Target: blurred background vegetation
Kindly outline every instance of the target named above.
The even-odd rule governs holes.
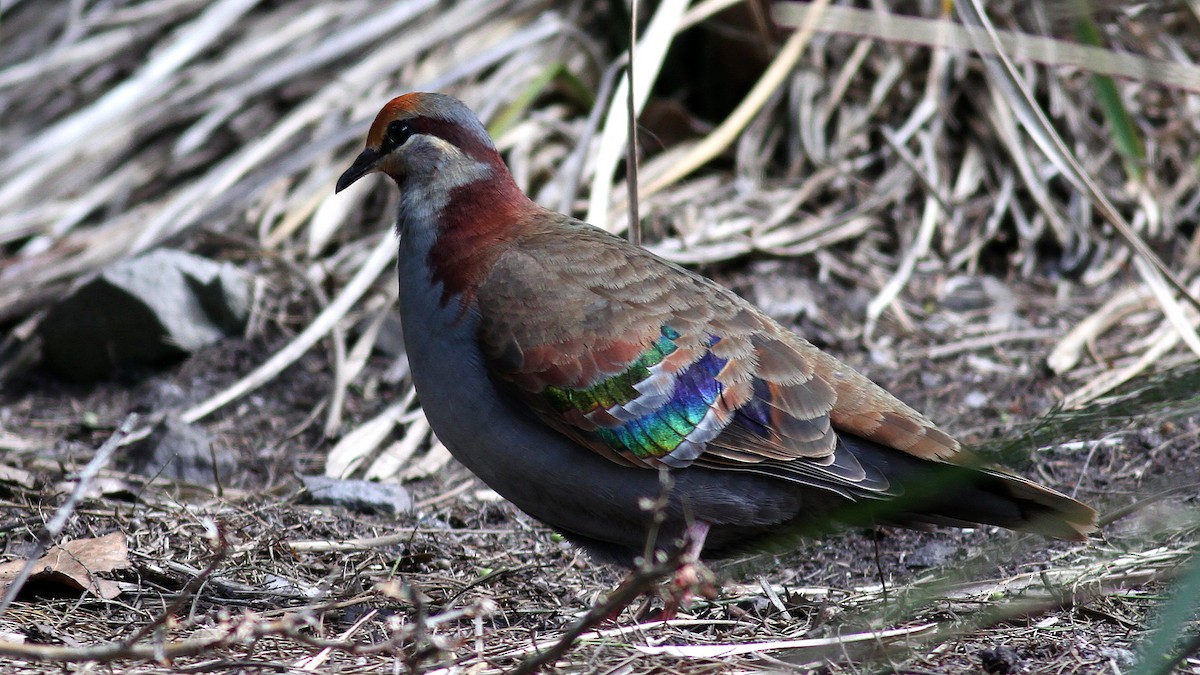
[[[638,4],[633,103],[637,110],[639,227],[652,251],[728,282],[817,344],[842,356],[973,442],[1017,449],[1018,458],[1059,457],[1041,478],[1080,485],[1114,509],[1134,509],[1162,489],[1184,514],[1159,535],[1114,543],[1112,555],[1172,551],[1148,566],[1173,570],[1195,543],[1200,457],[1194,447],[1200,235],[1200,5],[1194,0],[1140,3],[1086,2],[955,4],[931,0],[887,3],[663,0]],[[172,409],[186,420],[228,430],[246,412],[245,397],[308,355],[307,373],[331,367],[320,398],[291,413],[316,421],[300,448],[330,475],[402,480],[434,475],[449,461],[419,412],[400,353],[386,345],[396,290],[390,267],[393,191],[367,180],[335,198],[333,182],[360,148],[367,124],[384,101],[407,90],[442,90],[464,99],[486,121],[520,185],[537,201],[619,232],[628,226],[626,78],[632,9],[627,1],[211,0],[0,0],[0,389],[14,412],[0,416],[0,445],[20,458],[70,433],[48,424],[33,434],[15,401],[67,407],[84,394],[46,384],[38,327],[55,303],[103,269],[165,245],[232,262],[255,275],[255,307],[235,363],[190,375]],[[1114,435],[1141,434],[1135,459],[1172,478],[1143,486],[1141,465],[1112,447]],[[1181,612],[1163,635],[1186,631],[1190,614]],[[970,403],[1002,392],[1011,405]],[[272,449],[291,442],[277,424]]]

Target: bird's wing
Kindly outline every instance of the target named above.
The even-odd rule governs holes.
[[[568,234],[559,229],[527,236],[502,255],[476,294],[481,316],[479,340],[494,376],[510,387],[545,423],[612,460],[643,467],[700,465],[791,474],[800,480],[886,491],[886,479],[861,464],[838,443],[838,433],[853,434],[924,459],[955,461],[960,446],[925,418],[864,377],[787,330],[730,291],[592,227],[567,220]]]

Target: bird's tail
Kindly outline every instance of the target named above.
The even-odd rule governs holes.
[[[990,524],[1014,530],[1031,532],[1059,539],[1081,541],[1097,529],[1097,512],[1092,508],[1068,496],[1002,470],[990,467],[977,470],[979,475],[967,480],[964,486],[950,488],[950,498],[934,501],[911,516],[919,521],[960,526],[970,526],[974,524]]]
[[[874,518],[903,525],[937,524],[964,527],[985,524],[1034,533],[1060,539],[1081,541],[1097,529],[1097,511],[1066,495],[999,468],[985,465],[974,466],[929,463],[863,439],[842,437],[846,446],[862,463],[877,466],[893,484],[890,490],[896,497],[874,505]]]

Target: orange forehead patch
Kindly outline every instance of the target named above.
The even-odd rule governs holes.
[[[376,117],[369,130],[366,141],[366,147],[377,148],[381,145],[389,123],[397,119],[410,118],[420,114],[420,110],[423,106],[423,95],[419,93],[409,93],[397,97],[385,104]]]

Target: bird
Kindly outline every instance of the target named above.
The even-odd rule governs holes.
[[[602,561],[634,566],[647,550],[689,546],[701,559],[714,560],[772,548],[772,543],[861,516],[874,523],[912,527],[989,525],[1082,542],[1096,529],[1097,511],[1070,497],[983,461],[921,414],[858,372],[777,322],[731,290],[600,228],[536,204],[518,187],[484,125],[464,103],[443,93],[404,93],[384,105],[368,130],[365,147],[335,183],[337,193],[371,173],[384,173],[398,186],[399,310],[413,384],[433,432],[457,460],[501,496]]]

